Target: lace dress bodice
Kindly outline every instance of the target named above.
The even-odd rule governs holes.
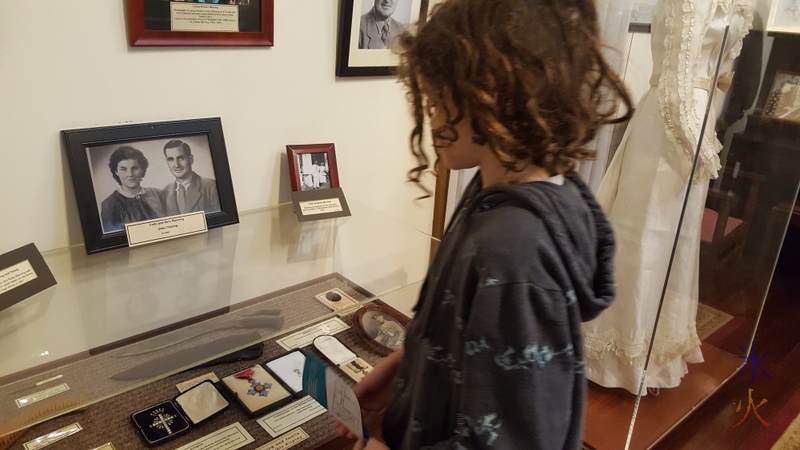
[[[713,83],[717,62],[720,61],[720,73],[729,72],[735,59],[741,51],[742,40],[752,24],[752,6],[749,0],[723,0],[711,1],[681,0],[663,0],[656,6],[651,29],[651,46],[653,61],[653,76],[650,83],[658,87],[662,117],[666,120],[669,139],[691,160],[694,156],[709,94],[713,89]],[[719,159],[717,155],[722,146],[711,133],[707,133],[703,140],[696,181],[716,178],[719,168]],[[724,33],[727,27],[729,31],[727,40]]]

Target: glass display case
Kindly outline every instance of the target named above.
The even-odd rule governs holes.
[[[743,369],[754,374],[752,405],[748,406],[747,391],[731,428],[741,419],[757,420],[751,411],[764,396],[759,394],[757,358],[770,349],[757,346],[754,338],[787,226],[795,211],[800,175],[797,147],[800,120],[796,120],[800,82],[796,48],[800,38],[800,20],[777,30],[774,21],[791,22],[790,2],[660,0],[647,3],[653,14],[649,29],[636,26],[624,44],[627,61],[624,78],[638,105],[631,121],[615,130],[616,142],[607,149],[612,156],[596,193],[615,230],[618,252],[616,258],[618,293],[614,305],[596,320],[585,324],[584,330],[590,388],[585,441],[589,449],[650,449]]]
[[[379,299],[406,313],[413,306],[430,258],[432,238],[351,199],[351,217],[299,223],[290,204],[241,214],[241,224],[211,230],[207,233],[143,247],[123,249],[87,256],[81,245],[45,252],[43,256],[59,284],[0,312],[0,418],[0,436],[26,441],[57,429],[58,421],[83,422],[64,415],[76,411],[91,418],[105,410],[133,444],[121,448],[138,448],[130,418],[141,398],[177,395],[173,384],[211,370],[221,377],[236,368],[237,359],[248,359],[247,352],[267,341],[256,363],[282,350],[272,339],[335,317],[345,321],[362,305]],[[358,302],[336,312],[316,297],[335,288]],[[377,362],[376,355],[364,350],[365,358]],[[361,349],[356,340],[349,347]]]

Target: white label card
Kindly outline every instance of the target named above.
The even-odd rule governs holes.
[[[52,432],[48,434],[27,442],[23,444],[25,450],[37,450],[48,446],[60,440],[79,432],[83,429],[78,423],[74,423],[58,430]]]
[[[133,247],[201,233],[207,232],[207,225],[204,211],[199,211],[190,213],[152,220],[126,224],[125,228],[128,240],[129,246]]]
[[[292,350],[296,348],[301,348],[311,344],[316,337],[323,335],[333,335],[351,327],[338,318],[333,318],[319,324],[276,340],[277,343],[286,350]]]
[[[15,402],[18,408],[22,408],[54,396],[67,391],[69,388],[67,384],[64,383],[53,387],[27,396],[16,399]]]
[[[172,31],[217,32],[239,32],[239,26],[238,7],[234,5],[222,5],[200,4],[192,3],[186,4],[171,2],[171,27]]]
[[[326,409],[310,396],[307,396],[302,399],[269,414],[257,420],[257,423],[269,433],[274,438],[292,428],[299,426],[324,413]]]
[[[342,212],[343,210],[340,200],[337,198],[326,199],[309,201],[303,201],[299,202],[302,214],[306,216],[329,213]]]
[[[235,450],[255,441],[253,437],[247,432],[239,422],[233,424],[176,449],[177,450]]]
[[[300,428],[297,428],[277,439],[275,439],[264,445],[255,450],[284,450],[294,446],[309,438],[309,435]]]
[[[38,277],[32,266],[28,260],[25,260],[7,268],[0,270],[0,294],[4,293],[38,278]]]
[[[112,443],[109,442],[99,447],[97,447],[91,450],[116,450]]]

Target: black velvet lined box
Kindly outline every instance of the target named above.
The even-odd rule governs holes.
[[[155,446],[179,436],[188,431],[191,427],[201,424],[225,411],[230,404],[211,381],[205,381],[182,393],[173,399],[152,406],[131,415],[132,420],[148,446]]]
[[[188,430],[190,426],[188,421],[170,399],[166,401],[132,414],[131,418],[147,445],[152,446],[158,445],[169,440],[179,436]]]

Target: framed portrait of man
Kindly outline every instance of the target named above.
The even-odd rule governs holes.
[[[126,0],[129,46],[274,46],[274,0]]]
[[[208,229],[239,222],[220,118],[190,120],[67,130],[61,132],[68,156],[83,231],[86,250],[90,254],[127,245],[126,224],[203,211]]]
[[[415,27],[418,21],[424,21],[428,13],[439,0],[340,0],[337,48],[336,77],[374,76],[391,75],[398,64],[398,58],[395,52],[398,48],[398,38],[402,33]]]

